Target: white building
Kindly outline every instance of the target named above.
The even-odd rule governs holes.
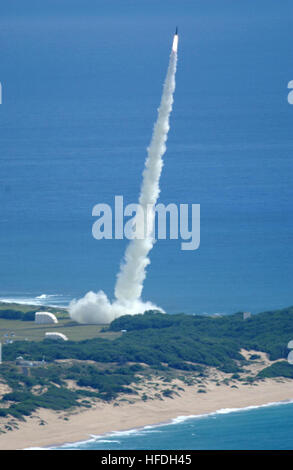
[[[251,312],[243,312],[243,320],[248,320],[246,319],[251,318]]]
[[[67,336],[61,333],[53,332],[46,332],[45,335],[46,338],[56,340],[61,340],[66,341],[68,340]]]
[[[49,312],[36,312],[35,315],[35,323],[40,324],[54,324],[58,323],[58,321],[55,315]]]

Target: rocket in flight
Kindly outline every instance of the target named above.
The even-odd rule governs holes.
[[[176,27],[175,33],[173,41],[172,50],[175,53],[177,53],[178,45],[178,27]]]

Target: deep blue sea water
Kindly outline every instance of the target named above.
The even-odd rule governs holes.
[[[276,404],[255,408],[239,410],[233,410],[225,409],[213,414],[199,417],[179,417],[168,424],[153,427],[147,426],[142,429],[137,429],[100,436],[93,436],[87,441],[77,443],[73,445],[68,444],[57,449],[83,449],[136,450],[140,449],[157,450],[176,450],[180,449],[207,450],[286,450],[293,450],[292,430],[293,426],[293,403],[288,404]]]

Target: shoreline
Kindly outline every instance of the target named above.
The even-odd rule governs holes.
[[[98,402],[93,408],[72,413],[56,412],[44,409],[40,410],[24,422],[19,422],[19,428],[0,435],[0,449],[12,450],[19,449],[27,450],[35,448],[50,449],[88,441],[97,437],[103,437],[115,433],[137,431],[147,426],[153,427],[171,424],[175,421],[202,417],[213,413],[218,414],[244,410],[250,407],[276,406],[290,402],[293,398],[293,392],[292,381],[287,379],[267,379],[255,385],[245,385],[239,382],[236,389],[223,385],[217,386],[210,382],[206,394],[198,394],[193,386],[188,387],[176,397],[158,400],[139,401],[133,404],[124,403],[117,406],[113,404]],[[42,420],[46,425],[41,425]]]
[[[122,430],[113,431],[94,436],[94,434],[87,439],[81,440],[74,442],[66,442],[61,444],[51,445],[46,447],[42,447],[38,448],[30,447],[22,449],[23,450],[55,450],[58,446],[58,450],[63,450],[59,448],[65,447],[64,448],[65,451],[67,446],[77,446],[80,444],[84,444],[88,442],[94,441],[98,441],[108,437],[109,438],[114,436],[118,437],[123,434],[135,434],[144,431],[145,429],[149,429],[181,423],[191,419],[199,419],[215,415],[225,414],[229,414],[237,412],[248,411],[253,409],[257,409],[265,407],[280,406],[288,404],[293,403],[293,397],[287,400],[283,400],[279,402],[272,402],[259,405],[251,405],[246,407],[234,408],[225,408],[214,411],[208,413],[196,415],[188,415],[180,416],[173,418],[168,421],[161,422],[150,425],[146,425],[139,427]]]

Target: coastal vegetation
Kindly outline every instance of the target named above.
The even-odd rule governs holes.
[[[35,310],[24,312],[20,310],[8,309],[0,309],[0,319],[15,320],[30,321],[34,321],[35,317]]]
[[[243,320],[242,314],[238,314],[216,317],[180,314],[176,315],[170,315],[151,312],[147,312],[143,315],[123,316],[112,322],[104,333],[116,333],[126,331],[111,342],[102,337],[79,341],[70,341],[51,344],[50,340],[46,339],[40,342],[26,341],[17,341],[5,346],[5,360],[13,360],[19,355],[28,357],[32,360],[42,360],[44,355],[47,361],[52,361],[58,359],[69,359],[90,360],[107,363],[117,362],[122,364],[128,362],[144,363],[157,368],[172,367],[184,370],[195,370],[200,371],[200,366],[213,366],[227,372],[236,373],[245,361],[240,352],[241,348],[246,349],[266,352],[271,360],[285,358],[288,353],[287,345],[292,336],[293,330],[293,307],[277,311],[261,313],[253,316],[247,320]],[[95,325],[90,328],[96,329]]]
[[[19,373],[18,366],[11,364],[2,364],[0,377],[12,391],[2,395],[2,402],[0,406],[0,417],[10,415],[16,418],[29,415],[39,407],[57,410],[65,410],[74,407],[89,406],[89,401],[84,398],[98,398],[105,401],[112,400],[122,393],[133,394],[137,392],[127,386],[138,381],[134,374],[142,367],[136,364],[129,367],[120,367],[103,369],[92,364],[65,363],[67,364],[52,364],[42,367],[32,368],[29,376]],[[74,389],[68,388],[67,382],[73,380],[78,386]],[[90,387],[93,391],[83,387]]]
[[[263,378],[269,378],[282,377],[286,378],[293,379],[293,365],[285,361],[281,361],[273,364],[265,368],[260,372],[259,371],[258,377]]]
[[[122,394],[126,396],[137,395],[141,385],[148,375],[150,381],[155,376],[153,388],[160,398],[171,398],[175,392],[169,384],[176,377],[188,386],[198,385],[197,393],[207,393],[201,380],[205,380],[209,367],[228,375],[222,382],[235,388],[238,382],[251,384],[258,380],[275,377],[293,378],[293,367],[284,360],[288,354],[287,343],[292,339],[293,327],[293,307],[286,309],[260,313],[244,321],[242,313],[226,316],[187,315],[181,314],[173,315],[163,314],[153,311],[140,315],[119,317],[108,326],[84,325],[104,336],[88,338],[81,341],[54,341],[46,339],[42,341],[17,341],[3,346],[3,356],[6,360],[0,367],[0,382],[8,387],[9,391],[3,394],[0,409],[0,416],[11,416],[18,418],[29,415],[40,407],[61,410],[69,409],[73,407],[89,407],[94,399],[112,401]],[[271,361],[278,361],[252,375],[240,377],[248,364],[259,361],[264,352]],[[45,357],[45,363],[36,363],[34,367],[22,367],[14,361],[20,356],[29,361],[42,361]],[[156,381],[164,382],[168,388],[158,389]],[[242,350],[260,352],[243,357]],[[149,395],[142,391],[141,400],[149,399]],[[74,328],[79,329],[85,326],[75,324]],[[24,315],[31,315],[28,309]]]

